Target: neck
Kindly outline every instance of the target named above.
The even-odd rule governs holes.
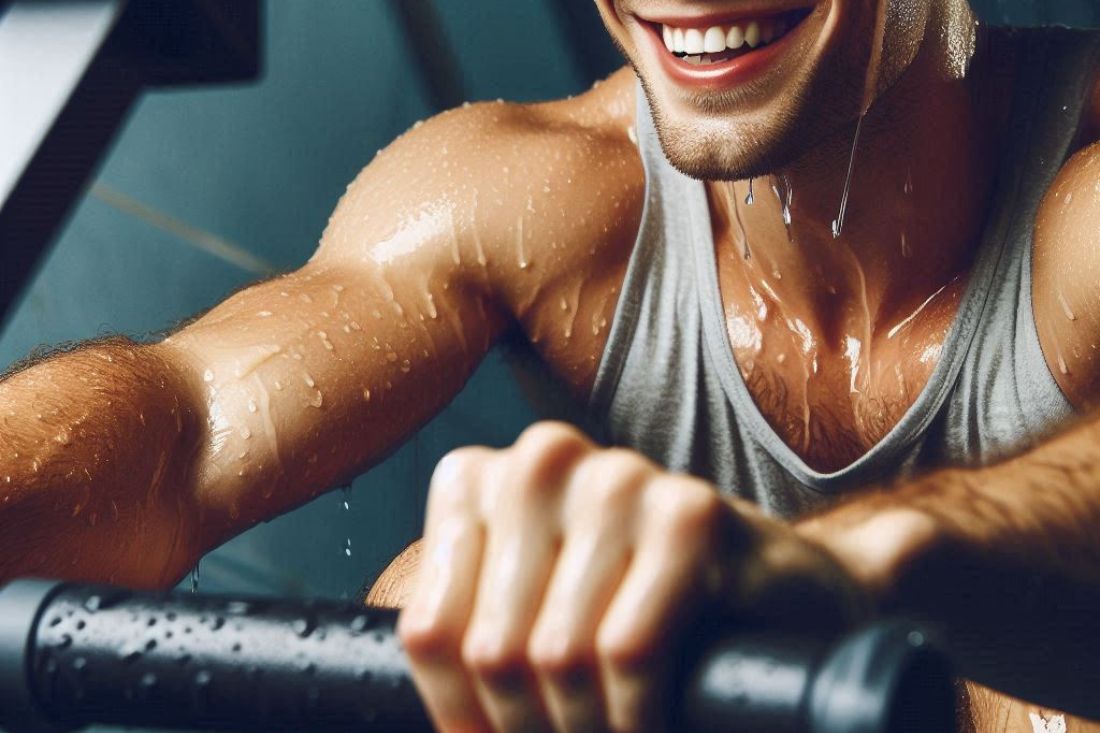
[[[863,120],[853,156],[854,124],[773,175],[752,180],[753,204],[746,204],[750,182],[710,182],[708,188],[716,233],[727,246],[726,256],[736,257],[745,274],[786,311],[795,314],[823,337],[839,336],[852,325],[846,314],[859,311],[867,337],[892,326],[901,316],[967,271],[980,236],[997,164],[998,105],[988,103],[986,75],[977,67],[965,80],[944,79],[930,51],[921,53],[894,87],[877,101]],[[839,236],[833,237],[834,221],[838,219],[850,161],[852,170],[846,213]],[[783,214],[789,196],[789,218]]]

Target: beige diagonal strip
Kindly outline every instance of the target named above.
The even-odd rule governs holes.
[[[278,272],[273,264],[253,254],[241,246],[211,233],[195,227],[128,196],[98,181],[90,189],[91,195],[122,212],[139,219],[154,227],[184,240],[195,247],[256,275],[269,276]]]

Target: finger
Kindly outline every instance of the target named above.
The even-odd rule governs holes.
[[[489,723],[478,704],[477,693],[461,661],[461,645],[475,601],[476,580],[479,575],[485,541],[484,532],[476,507],[476,489],[481,463],[477,452],[466,451],[448,456],[440,465],[433,477],[422,557],[412,597],[399,617],[398,632],[406,650],[414,680],[424,703],[437,729],[444,731],[490,730]]]
[[[481,446],[470,446],[451,451],[439,461],[430,481],[425,518],[425,541],[436,523],[456,514],[468,514],[478,518],[482,517],[479,487],[482,481],[481,476],[485,466],[490,464],[495,451]]]
[[[608,532],[567,540],[559,563],[555,570],[546,602],[532,633],[529,652],[546,710],[558,731],[592,730],[594,725],[605,720],[606,713],[596,661],[595,640],[598,624],[622,579],[629,561],[629,548],[625,542],[615,543],[614,528],[609,528]]]
[[[712,571],[708,549],[717,525],[728,511],[710,488],[699,491],[689,480],[673,477],[656,478],[647,491],[639,544],[621,585],[597,631],[597,649],[601,680],[607,704],[607,719],[613,730],[646,731],[665,729],[671,721],[665,717],[670,707],[668,670],[672,667],[671,653],[690,611],[706,593]]]
[[[488,543],[468,635],[463,644],[463,658],[472,673],[483,709],[499,731],[550,730],[527,654],[528,639],[559,551],[561,531],[560,512],[562,485],[578,455],[588,449],[569,432],[553,429],[526,432],[514,448],[495,463],[492,480],[499,488],[497,506],[490,507]]]
[[[653,469],[638,456],[622,451],[605,451],[586,461],[571,480],[565,513],[566,539],[532,634],[529,651],[546,708],[558,731],[592,730],[605,722],[606,711],[596,663],[595,644],[596,630],[625,573],[633,542],[636,495]]]

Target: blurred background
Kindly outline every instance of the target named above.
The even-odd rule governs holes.
[[[142,95],[0,332],[0,372],[38,347],[116,333],[146,339],[211,306],[239,287],[301,265],[310,255],[344,187],[375,154],[416,121],[462,101],[501,98],[517,101],[547,99],[579,92],[623,63],[607,40],[591,0],[270,0],[261,3],[261,77],[253,83],[153,91]],[[419,533],[427,481],[438,459],[451,448],[468,443],[507,445],[535,416],[516,386],[503,356],[495,351],[452,405],[388,460],[354,482],[350,490],[329,493],[297,511],[249,531],[203,558],[199,583],[203,592],[238,591],[285,595],[351,596]]]

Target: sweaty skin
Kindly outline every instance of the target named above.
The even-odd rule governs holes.
[[[673,0],[603,1],[598,4],[609,30],[634,65],[577,98],[536,105],[476,104],[419,124],[379,155],[347,189],[311,261],[297,272],[248,288],[156,345],[106,340],[30,365],[0,383],[0,576],[39,575],[158,587],[174,583],[205,552],[257,522],[290,509],[371,466],[448,402],[502,332],[516,326],[579,399],[591,389],[641,217],[645,183],[634,132],[636,72],[646,83],[666,150],[677,166],[707,178],[723,302],[735,357],[758,404],[780,436],[815,468],[839,468],[865,452],[894,424],[926,383],[958,303],[990,184],[991,151],[1000,142],[1004,92],[979,63],[962,79],[945,60],[955,31],[946,1],[876,3],[835,0],[814,5],[789,57],[736,93],[690,96],[668,81],[645,18],[674,18],[719,5]],[[817,615],[842,626],[881,609],[926,613],[963,641],[965,670],[1024,696],[1087,707],[1066,680],[1100,629],[1060,623],[1058,599],[1091,587],[1100,553],[1090,528],[1100,517],[1100,455],[1095,424],[1088,424],[1011,462],[983,471],[945,471],[908,486],[860,497],[832,512],[791,525],[766,518],[742,502],[718,499],[704,481],[667,473],[629,451],[600,449],[563,425],[538,425],[507,451],[467,449],[448,458],[433,477],[421,576],[400,624],[422,694],[443,730],[647,729],[658,721],[662,642],[706,607],[790,624]],[[1095,235],[1100,217],[1100,147],[1082,147],[1054,184],[1036,221],[1034,311],[1052,374],[1075,405],[1088,410],[1099,398],[1095,353],[1100,334]],[[876,47],[874,102],[866,116],[844,232],[834,242],[831,232],[857,118],[864,107],[868,60]],[[1015,652],[1000,641],[1025,622],[1038,631],[1033,644],[1057,650],[1065,666],[1035,670],[1022,643]],[[1011,592],[1024,576],[1055,590],[1025,609]],[[944,602],[944,588],[977,588],[965,603]],[[993,701],[1015,719],[1026,720],[1022,707]],[[881,25],[872,7],[899,14]],[[743,203],[754,175],[754,205]],[[1078,608],[1100,608],[1086,593]]]

